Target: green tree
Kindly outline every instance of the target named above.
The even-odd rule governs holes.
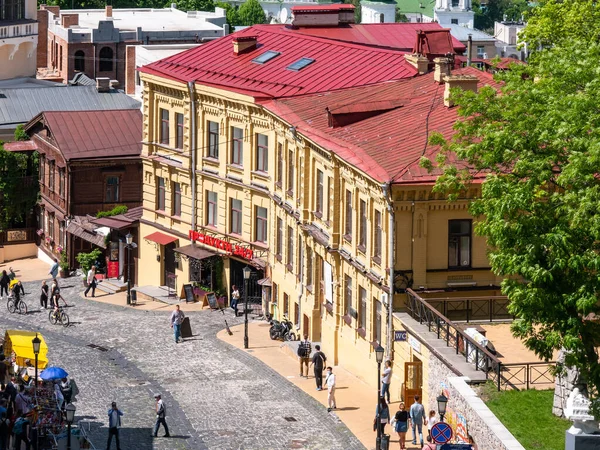
[[[177,3],[177,9],[184,11],[203,11],[214,12],[215,8],[215,3],[211,0],[179,0]]]
[[[486,174],[480,198],[472,202],[470,210],[477,219],[476,232],[488,239],[490,264],[494,273],[503,277],[502,291],[510,300],[509,310],[516,318],[511,327],[513,334],[540,357],[547,360],[552,359],[554,352],[564,348],[567,352],[565,365],[578,367],[586,381],[597,412],[600,387],[600,367],[597,350],[600,343],[600,323],[589,319],[600,312],[600,146],[600,79],[597,74],[600,63],[600,45],[596,40],[567,42],[539,52],[533,64],[516,66],[502,76],[505,84],[500,95],[491,87],[483,87],[477,94],[470,92],[454,92],[460,120],[455,124],[456,134],[448,142],[436,135],[431,141],[442,145],[442,150],[435,161],[444,169],[435,186],[435,190],[449,192],[451,199],[458,198],[470,182],[472,173]],[[459,160],[472,170],[458,168],[453,162]],[[433,166],[431,162],[424,160],[424,165]]]
[[[245,26],[249,26],[257,24],[262,24],[266,23],[266,16],[264,11],[258,0],[248,0],[240,6],[237,13],[239,21],[239,25]]]
[[[28,134],[24,131],[24,126],[21,124],[16,127],[14,134],[15,141],[26,141],[30,139]]]
[[[0,230],[16,226],[22,226],[38,200],[39,187],[37,169],[38,171],[37,156],[37,151],[32,155],[6,151],[0,141]]]
[[[214,5],[217,7],[224,8],[226,15],[226,21],[230,28],[230,32],[233,32],[233,27],[240,25],[239,22],[238,12],[237,8],[233,6],[229,3],[222,2],[218,2]]]
[[[406,15],[402,13],[401,9],[397,6],[396,5],[395,12],[395,22],[398,23],[405,23],[409,22],[409,20]]]

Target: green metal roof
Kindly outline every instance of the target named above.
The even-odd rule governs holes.
[[[421,13],[426,16],[433,18],[433,12],[435,4],[435,0],[396,0],[397,5],[402,13]]]

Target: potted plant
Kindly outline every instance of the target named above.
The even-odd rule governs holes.
[[[83,272],[82,275],[83,284],[87,287],[87,274],[88,272],[102,254],[101,249],[96,248],[91,251],[92,252],[86,253],[81,252],[77,254],[76,259],[80,265]]]
[[[67,253],[66,251],[61,249],[60,251],[60,255],[59,266],[60,267],[59,274],[61,278],[65,278],[68,277],[69,269],[69,263]]]

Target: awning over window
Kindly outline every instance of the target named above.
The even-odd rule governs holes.
[[[89,223],[82,223],[76,220],[72,220],[69,224],[66,230],[66,232],[78,237],[106,250],[106,245],[104,241],[104,235],[98,234],[93,230],[89,229],[90,225]],[[76,219],[80,219],[77,216]]]
[[[185,246],[174,249],[174,252],[180,253],[189,257],[199,260],[207,258],[216,255],[216,253],[197,246],[191,244],[186,246]]]
[[[177,237],[173,237],[163,233],[159,232],[155,232],[143,238],[147,240],[160,244],[158,245],[166,245],[175,241],[179,239]]]
[[[258,284],[262,286],[272,286],[271,278],[270,277],[266,277],[266,278],[261,279],[257,281],[257,285]]]

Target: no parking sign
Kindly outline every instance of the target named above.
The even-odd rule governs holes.
[[[449,424],[443,422],[435,423],[431,429],[431,436],[433,441],[437,444],[445,444],[451,440],[453,436],[453,431]]]

